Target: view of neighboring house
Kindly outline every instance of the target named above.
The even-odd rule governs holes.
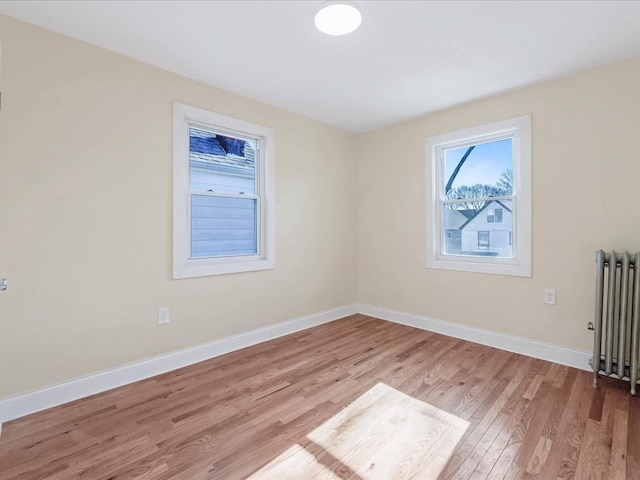
[[[449,254],[508,257],[512,257],[512,211],[509,207],[510,201],[490,200],[479,210],[468,209],[462,210],[444,209],[445,252]]]
[[[255,148],[251,142],[221,135],[205,130],[191,127],[189,131],[190,149],[190,186],[192,190],[215,191],[223,191],[229,193],[254,193],[255,165]]]
[[[445,238],[444,251],[448,254],[460,254],[462,250],[462,231],[460,228],[475,216],[478,211],[471,209],[462,209],[460,210],[445,208],[443,221],[444,225]]]
[[[221,135],[209,131],[191,127],[189,131],[190,161],[191,219],[192,236],[191,257],[202,257],[251,254],[255,254],[257,250],[256,222],[257,216],[255,193],[255,142]]]

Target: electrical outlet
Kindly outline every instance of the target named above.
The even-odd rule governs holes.
[[[170,320],[169,309],[168,307],[162,307],[158,309],[158,325],[164,325],[168,324]]]
[[[547,304],[555,305],[556,303],[556,290],[554,289],[545,289],[544,292],[544,303]]]

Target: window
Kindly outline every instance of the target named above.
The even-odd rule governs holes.
[[[174,103],[174,124],[173,233],[174,237],[173,258],[173,278],[185,278],[274,268],[275,256],[274,153],[274,140],[272,131],[265,127],[182,104]]]
[[[426,226],[427,268],[433,268],[524,276],[531,276],[531,117],[527,115],[466,130],[445,134],[427,139],[427,193]]]
[[[487,223],[502,223],[502,212],[503,212],[501,208],[498,208],[494,209],[488,209],[487,212]]]
[[[481,249],[485,250],[489,248],[490,244],[490,232],[488,231],[478,231],[477,236],[478,234],[477,242],[478,248]]]

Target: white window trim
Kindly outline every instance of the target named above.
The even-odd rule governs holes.
[[[431,137],[426,140],[426,220],[425,224],[426,268],[531,277],[531,233],[532,211],[531,188],[531,115],[524,115],[515,118]],[[486,142],[509,134],[513,134],[513,161],[514,189],[517,201],[513,203],[512,215],[514,228],[513,243],[514,259],[509,259],[490,257],[476,257],[457,255],[440,255],[442,238],[441,230],[440,187],[442,172],[442,166],[437,154],[443,147],[449,148],[479,141]]]
[[[252,271],[271,269],[275,268],[275,146],[273,130],[263,126],[176,102],[173,104],[173,137],[173,278],[178,279]],[[256,173],[258,180],[257,184],[258,208],[258,254],[210,258],[190,258],[191,245],[189,178],[189,136],[188,129],[191,124],[244,137],[250,136],[259,139],[260,148],[256,154],[258,169]]]

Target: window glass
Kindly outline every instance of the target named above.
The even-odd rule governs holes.
[[[243,194],[255,194],[256,190],[255,186],[256,176],[255,154],[257,149],[257,141],[236,138],[200,128],[189,127],[189,144],[190,186],[191,190]]]
[[[512,137],[487,142],[465,145],[443,150],[444,154],[444,175],[442,187],[445,193],[442,213],[444,240],[442,253],[446,255],[454,255],[513,258],[513,252],[510,240],[512,234],[513,220],[511,213],[513,186],[513,164]]]
[[[242,198],[202,195],[192,195],[191,218],[191,257],[195,258],[240,255],[249,255],[257,253],[257,200],[250,198]]]
[[[478,248],[482,250],[485,250],[489,248],[490,240],[490,232],[486,231],[478,231],[477,234],[478,244]]]
[[[445,193],[447,198],[481,198],[510,195],[513,193],[513,170],[512,137],[495,141],[461,146],[444,150],[445,158]]]
[[[258,201],[254,196],[256,189],[256,141],[243,139],[192,126],[189,130],[189,179],[191,195],[191,258],[218,257],[241,255],[252,255],[258,253],[257,205]]]
[[[275,268],[275,136],[271,128],[188,105],[173,102],[173,279],[209,276],[271,269]]]
[[[525,115],[427,138],[427,192],[426,267],[431,268],[524,276],[531,276],[531,115]]]
[[[478,211],[471,209],[455,209],[456,204],[445,203],[443,208],[444,230],[443,255],[455,255],[512,258],[514,253],[512,247],[512,200],[500,200],[498,201],[490,201],[484,209]],[[493,210],[493,215],[486,214],[488,210]],[[497,204],[500,208],[489,208]],[[498,211],[502,212],[498,222]]]

